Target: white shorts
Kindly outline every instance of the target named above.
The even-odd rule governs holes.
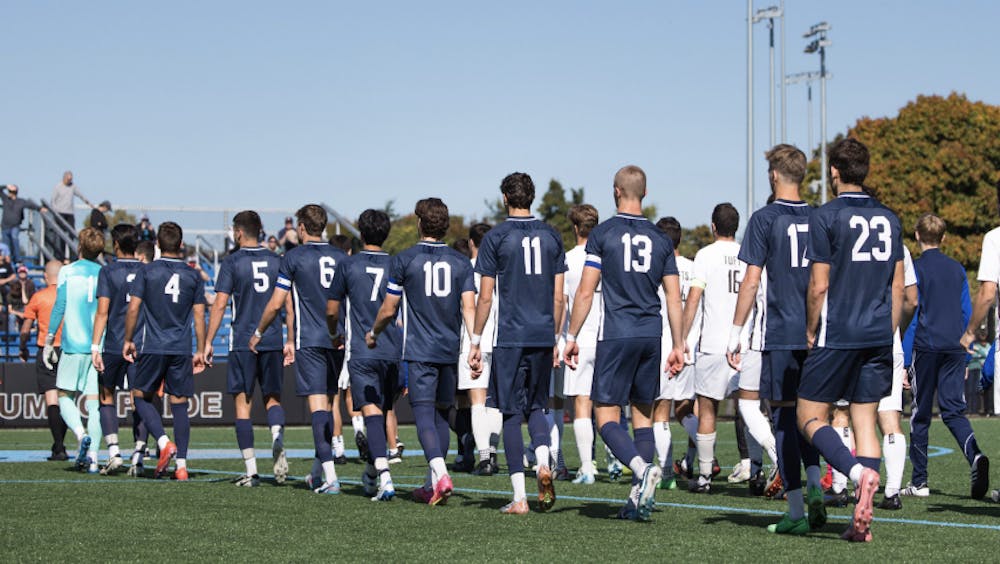
[[[483,389],[488,389],[491,370],[491,366],[492,352],[481,352],[482,357],[483,371],[479,378],[473,379],[471,370],[468,364],[468,352],[466,351],[460,355],[458,362],[458,390]]]
[[[695,378],[694,388],[697,395],[716,400],[722,400],[738,387],[738,373],[730,367],[725,354],[711,354],[699,353],[696,357],[694,368]]]
[[[739,381],[738,385],[739,389],[754,392],[758,392],[760,388],[760,384],[762,367],[762,353],[759,351],[750,350],[742,355],[741,362],[741,370],[739,374]]]
[[[675,401],[692,400],[695,398],[694,380],[694,374],[695,370],[693,365],[685,365],[681,372],[671,379],[669,372],[661,372],[660,381],[660,394],[657,399],[660,400],[671,400]]]
[[[906,370],[903,366],[904,358],[902,351],[894,351],[893,360],[893,377],[891,390],[889,395],[881,399],[878,405],[878,412],[887,411],[902,411],[902,383]]]
[[[590,396],[592,388],[596,355],[596,347],[580,347],[576,370],[565,367],[563,375],[563,386],[562,391],[565,397]]]

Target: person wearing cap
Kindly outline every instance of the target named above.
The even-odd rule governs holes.
[[[140,219],[140,222],[138,227],[139,237],[139,241],[149,241],[156,242],[156,233],[151,224],[148,214],[143,214]]]
[[[23,319],[25,308],[36,291],[36,287],[33,280],[28,277],[28,268],[22,265],[17,268],[15,280],[10,284],[9,305],[10,321],[14,327],[15,333],[20,325],[20,320]]]
[[[111,204],[108,200],[103,200],[96,208],[92,209],[90,219],[90,226],[99,230],[104,234],[108,228],[108,222],[105,214],[113,210]]]
[[[277,234],[278,244],[282,246],[285,252],[287,252],[299,244],[298,234],[293,225],[293,217],[286,217],[285,220],[284,226]]]
[[[2,231],[2,241],[9,249],[13,263],[19,263],[21,259],[19,249],[19,233],[25,209],[46,211],[45,209],[32,201],[18,198],[18,187],[13,184],[0,186],[0,197],[3,206],[2,219],[0,223],[0,231]]]

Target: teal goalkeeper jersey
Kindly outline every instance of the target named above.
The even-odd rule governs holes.
[[[92,341],[93,328],[97,307],[96,289],[101,265],[90,260],[82,259],[62,268],[58,274],[57,297],[51,313],[49,328],[58,328],[61,321],[63,328],[61,345],[63,353],[78,354],[89,354]],[[55,335],[51,329],[48,334]]]

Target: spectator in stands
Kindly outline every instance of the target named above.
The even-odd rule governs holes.
[[[105,214],[113,210],[111,204],[108,200],[103,200],[96,208],[92,209],[90,219],[90,226],[95,228],[106,234],[108,227],[108,221]]]
[[[9,305],[10,311],[10,320],[12,324],[12,331],[16,331],[20,327],[24,314],[25,308],[30,299],[36,291],[35,282],[28,277],[28,268],[22,265],[17,268],[17,277],[11,284]]]
[[[73,182],[73,173],[70,171],[66,171],[61,182],[55,186],[49,205],[53,211],[61,216],[69,225],[72,231],[76,228],[73,202],[75,197],[79,198],[90,207],[93,208],[93,204],[87,199]]]
[[[293,217],[286,217],[284,227],[277,233],[278,244],[282,246],[285,252],[287,252],[299,244],[298,235],[296,230],[293,225]]]
[[[138,228],[138,237],[140,241],[148,241],[155,242],[156,238],[156,233],[147,214],[142,214]]]
[[[206,284],[204,292],[207,305],[212,306],[215,300],[215,293],[208,289],[208,284],[212,282],[211,277],[204,270],[201,266],[200,262],[195,254],[192,254],[187,257],[187,262],[190,267],[196,270],[201,278]]]
[[[278,241],[276,237],[272,235],[268,237],[267,241],[267,245],[268,249],[277,254],[282,254],[282,251],[279,246]]]
[[[2,241],[7,245],[13,261],[16,264],[20,262],[19,235],[20,227],[24,217],[23,213],[25,209],[47,211],[42,207],[30,200],[18,198],[18,188],[15,184],[0,186],[0,196],[3,208],[2,219],[0,223],[0,230],[2,230]]]
[[[4,250],[0,256],[0,296],[4,305],[8,305],[9,301],[8,297],[10,290],[10,285],[16,278],[16,273],[14,265],[12,264],[10,255]]]

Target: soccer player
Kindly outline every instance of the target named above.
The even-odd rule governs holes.
[[[138,232],[134,225],[121,223],[112,228],[111,233],[116,260],[101,268],[97,283],[97,308],[92,337],[92,363],[99,374],[101,423],[109,453],[108,464],[101,470],[102,474],[111,475],[124,465],[120,452],[118,435],[119,425],[115,394],[118,389],[124,389],[126,375],[130,386],[135,386],[135,364],[126,361],[121,354],[124,342],[125,317],[131,298],[131,288],[138,272],[144,266],[135,257],[135,250],[138,239]],[[131,462],[130,475],[141,475],[142,458],[145,442],[136,442]],[[137,334],[141,335],[143,322],[140,318]]]
[[[594,429],[592,416],[593,406],[590,396],[593,382],[598,335],[603,308],[600,287],[595,292],[590,310],[577,337],[578,355],[578,364],[573,368],[566,367],[564,375],[564,392],[567,398],[573,398],[575,416],[573,428],[580,460],[580,467],[572,483],[589,485],[595,483],[597,471],[593,461]],[[571,309],[584,271],[586,259],[586,247],[589,235],[599,222],[598,211],[592,205],[580,204],[572,207],[568,214],[576,239],[576,247],[566,252],[567,271],[564,277],[564,299]],[[568,330],[567,323],[564,330]]]
[[[384,414],[391,409],[397,393],[402,338],[394,321],[387,326],[381,342],[373,349],[368,349],[364,337],[367,328],[373,325],[381,303],[385,299],[391,259],[381,247],[391,231],[390,217],[383,211],[368,209],[359,216],[358,225],[363,245],[362,251],[349,257],[338,264],[328,303],[327,321],[330,331],[336,331],[342,309],[346,318],[346,338],[350,351],[349,368],[352,406],[362,412],[367,430],[364,481],[365,493],[375,501],[390,501],[396,494],[389,470],[386,427]]]
[[[561,236],[550,226],[532,216],[531,208],[536,188],[528,174],[516,172],[504,177],[500,187],[508,213],[508,219],[484,235],[475,270],[481,277],[469,361],[475,373],[482,369],[481,339],[493,305],[494,290],[498,300],[490,385],[487,402],[503,414],[503,432],[506,458],[513,489],[513,501],[500,509],[505,514],[524,514],[529,511],[526,497],[523,458],[522,421],[526,418],[538,466],[537,472],[539,511],[548,511],[555,502],[554,478],[550,465],[551,428],[544,412],[548,404],[552,367],[558,360],[557,335],[562,327],[565,257]]]
[[[340,483],[336,472],[331,444],[333,433],[333,419],[331,411],[337,390],[337,380],[342,367],[334,353],[342,340],[342,335],[330,333],[326,321],[327,303],[335,275],[336,265],[347,257],[344,252],[322,240],[327,223],[327,213],[320,205],[308,204],[296,211],[297,230],[300,243],[283,255],[274,290],[249,341],[250,350],[256,352],[266,332],[285,305],[289,292],[292,297],[294,316],[294,360],[296,375],[296,394],[307,399],[311,419],[314,443],[316,453],[311,472],[306,478],[307,486],[317,494],[340,494]]]
[[[233,217],[233,236],[238,249],[226,256],[220,264],[215,287],[216,299],[212,306],[204,345],[206,365],[212,365],[214,350],[212,343],[221,325],[228,302],[232,299],[233,306],[229,337],[230,343],[227,367],[227,392],[233,395],[236,414],[235,427],[237,443],[245,463],[246,473],[233,481],[239,487],[254,487],[259,485],[251,416],[254,389],[259,382],[266,411],[267,423],[272,436],[271,448],[275,481],[280,485],[287,479],[288,467],[283,438],[285,414],[280,400],[285,366],[294,362],[293,322],[295,317],[287,296],[285,305],[289,339],[283,343],[280,319],[276,317],[267,327],[254,353],[248,347],[257,322],[271,298],[277,281],[281,258],[260,244],[258,239],[263,227],[256,211],[244,210]]]
[[[768,151],[769,179],[775,200],[752,215],[739,251],[739,258],[748,265],[739,293],[727,346],[727,354],[732,365],[739,366],[747,361],[741,340],[744,328],[761,286],[765,286],[766,302],[763,308],[761,369],[758,394],[745,388],[741,377],[740,410],[752,435],[771,453],[776,449],[777,465],[786,493],[789,510],[778,523],[767,529],[776,534],[804,534],[825,524],[826,518],[818,456],[816,449],[802,440],[797,425],[795,403],[803,364],[806,357],[806,293],[809,282],[809,261],[804,257],[809,233],[809,222],[813,209],[800,199],[799,188],[806,172],[806,155],[795,146],[780,144]],[[760,416],[759,396],[771,402],[776,436],[770,436],[770,427],[764,417]],[[804,460],[807,468],[808,520],[804,512],[800,465]]]
[[[457,382],[457,356],[460,350],[460,335],[463,319],[466,327],[472,327],[475,304],[475,288],[472,268],[468,258],[441,242],[449,226],[448,207],[439,198],[427,198],[417,202],[415,209],[421,239],[417,244],[395,256],[391,263],[386,294],[373,325],[366,335],[366,344],[370,350],[378,347],[378,338],[394,320],[402,302],[403,310],[403,369],[407,376],[410,403],[412,407],[419,439],[430,468],[424,486],[412,492],[416,501],[431,505],[444,504],[451,495],[453,487],[444,458],[448,449],[450,434],[447,418],[448,411],[453,407]]]
[[[131,388],[135,408],[149,432],[157,441],[159,457],[154,476],[158,478],[166,471],[172,459],[176,457],[174,478],[179,481],[188,481],[186,460],[190,437],[190,422],[188,412],[188,400],[194,393],[193,374],[204,370],[205,302],[204,282],[198,272],[185,263],[182,247],[183,231],[177,223],[167,221],[159,225],[157,232],[157,242],[161,255],[158,259],[138,270],[131,289],[131,298],[126,315],[122,355],[127,361],[136,363],[136,376]],[[176,443],[167,436],[159,412],[151,403],[161,384],[169,397]],[[138,349],[135,339],[141,309],[144,320],[142,349]],[[194,323],[195,353],[191,353],[191,324]]]
[[[332,400],[333,426],[332,446],[335,465],[343,465],[347,463],[343,433],[342,412],[340,406],[342,397],[352,421],[352,427],[355,433],[355,443],[362,461],[367,460],[367,441],[365,435],[364,417],[359,411],[355,411],[351,403],[352,398],[349,392],[350,378],[347,364],[350,354],[350,343],[339,342],[333,353],[336,366],[340,367],[337,384],[336,392]],[[350,256],[353,250],[351,237],[341,234],[335,234],[329,238],[329,243],[342,251],[345,255]],[[345,317],[341,318],[337,329],[333,334],[345,335],[346,331]],[[342,396],[341,391],[345,392]]]
[[[32,326],[37,319],[38,327],[37,339],[36,372],[38,389],[44,395],[46,406],[46,414],[53,443],[48,461],[63,461],[68,459],[64,443],[67,427],[60,413],[58,389],[56,385],[56,378],[58,366],[58,357],[61,352],[62,327],[57,327],[52,345],[56,353],[57,363],[51,368],[47,367],[44,357],[44,348],[47,335],[49,318],[57,297],[58,275],[63,263],[51,259],[45,266],[44,272],[45,288],[37,291],[31,298],[25,308],[24,321],[21,328],[20,345],[23,357],[27,357],[27,344]]]
[[[939,248],[945,236],[946,224],[939,216],[924,213],[916,223],[916,238],[921,248],[921,256],[913,262],[917,277],[918,310],[913,349],[913,378],[910,383],[914,394],[914,406],[911,422],[910,458],[913,468],[909,490],[916,496],[928,496],[927,444],[933,404],[936,394],[942,419],[953,435],[971,467],[971,498],[980,500],[987,494],[989,481],[989,460],[980,450],[975,434],[965,414],[964,382],[966,375],[966,349],[961,342],[961,336],[971,315],[968,285],[965,269],[958,262],[942,253]]]
[[[858,485],[857,501],[851,524],[841,538],[854,542],[870,542],[873,498],[879,487],[880,444],[875,431],[878,402],[890,393],[892,378],[892,337],[898,326],[902,310],[904,271],[900,223],[895,215],[864,191],[862,185],[869,168],[869,150],[856,139],[846,138],[829,149],[830,176],[836,198],[814,211],[809,221],[809,240],[805,258],[809,260],[810,280],[807,295],[806,345],[812,348],[804,363],[798,392],[797,415],[800,431],[820,452],[827,461]],[[849,401],[857,451],[855,457],[828,424],[830,404],[840,399]]]
[[[633,472],[633,488],[618,517],[648,521],[655,503],[655,491],[662,475],[661,469],[653,464],[655,446],[652,428],[653,403],[659,394],[662,326],[657,288],[663,286],[673,342],[666,369],[679,374],[684,362],[679,278],[671,240],[642,215],[642,200],[647,195],[645,173],[638,166],[628,165],[615,174],[613,191],[618,214],[593,229],[588,240],[586,265],[573,305],[565,353],[566,364],[573,369],[579,361],[578,336],[589,313],[596,289],[601,284],[604,307],[596,354],[594,381],[591,398],[595,402],[597,422],[602,438],[619,460],[626,462]],[[634,442],[620,423],[621,408],[631,402]]]
[[[700,334],[694,368],[694,386],[697,397],[699,425],[695,441],[698,455],[699,477],[689,481],[689,492],[710,493],[715,459],[714,450],[716,435],[715,420],[719,402],[727,396],[734,373],[726,358],[726,331],[730,315],[734,308],[746,265],[737,257],[740,247],[734,238],[739,226],[739,214],[730,203],[721,203],[713,209],[711,226],[715,242],[698,251],[694,260],[691,285],[684,307],[684,330],[685,340],[693,325],[696,311],[700,309],[702,316]]]
[[[493,349],[493,344],[490,338],[481,343],[482,359],[482,373],[474,377],[468,362],[468,354],[471,347],[468,327],[462,334],[462,349],[458,362],[458,390],[467,390],[471,407],[471,417],[472,431],[478,458],[473,474],[483,476],[490,476],[498,472],[496,449],[502,430],[503,421],[501,412],[494,407],[487,407],[486,402],[489,383]],[[469,233],[469,248],[471,255],[471,265],[475,267],[483,237],[493,228],[484,222],[471,226]],[[484,329],[484,334],[493,335],[496,330],[495,326],[496,308],[494,304]],[[475,272],[474,276],[477,292],[481,285],[481,275]]]
[[[80,259],[59,270],[57,297],[50,316],[42,359],[50,370],[58,362],[56,385],[59,391],[60,412],[68,428],[74,432],[81,447],[76,460],[77,467],[90,473],[98,473],[97,452],[102,435],[99,409],[97,372],[91,360],[91,341],[97,302],[95,294],[100,266],[95,261],[103,250],[105,242],[103,234],[95,228],[86,228],[79,233],[78,251]],[[84,394],[88,420],[85,430],[76,401],[78,393]],[[57,356],[54,349],[55,335],[62,323],[62,354]]]

